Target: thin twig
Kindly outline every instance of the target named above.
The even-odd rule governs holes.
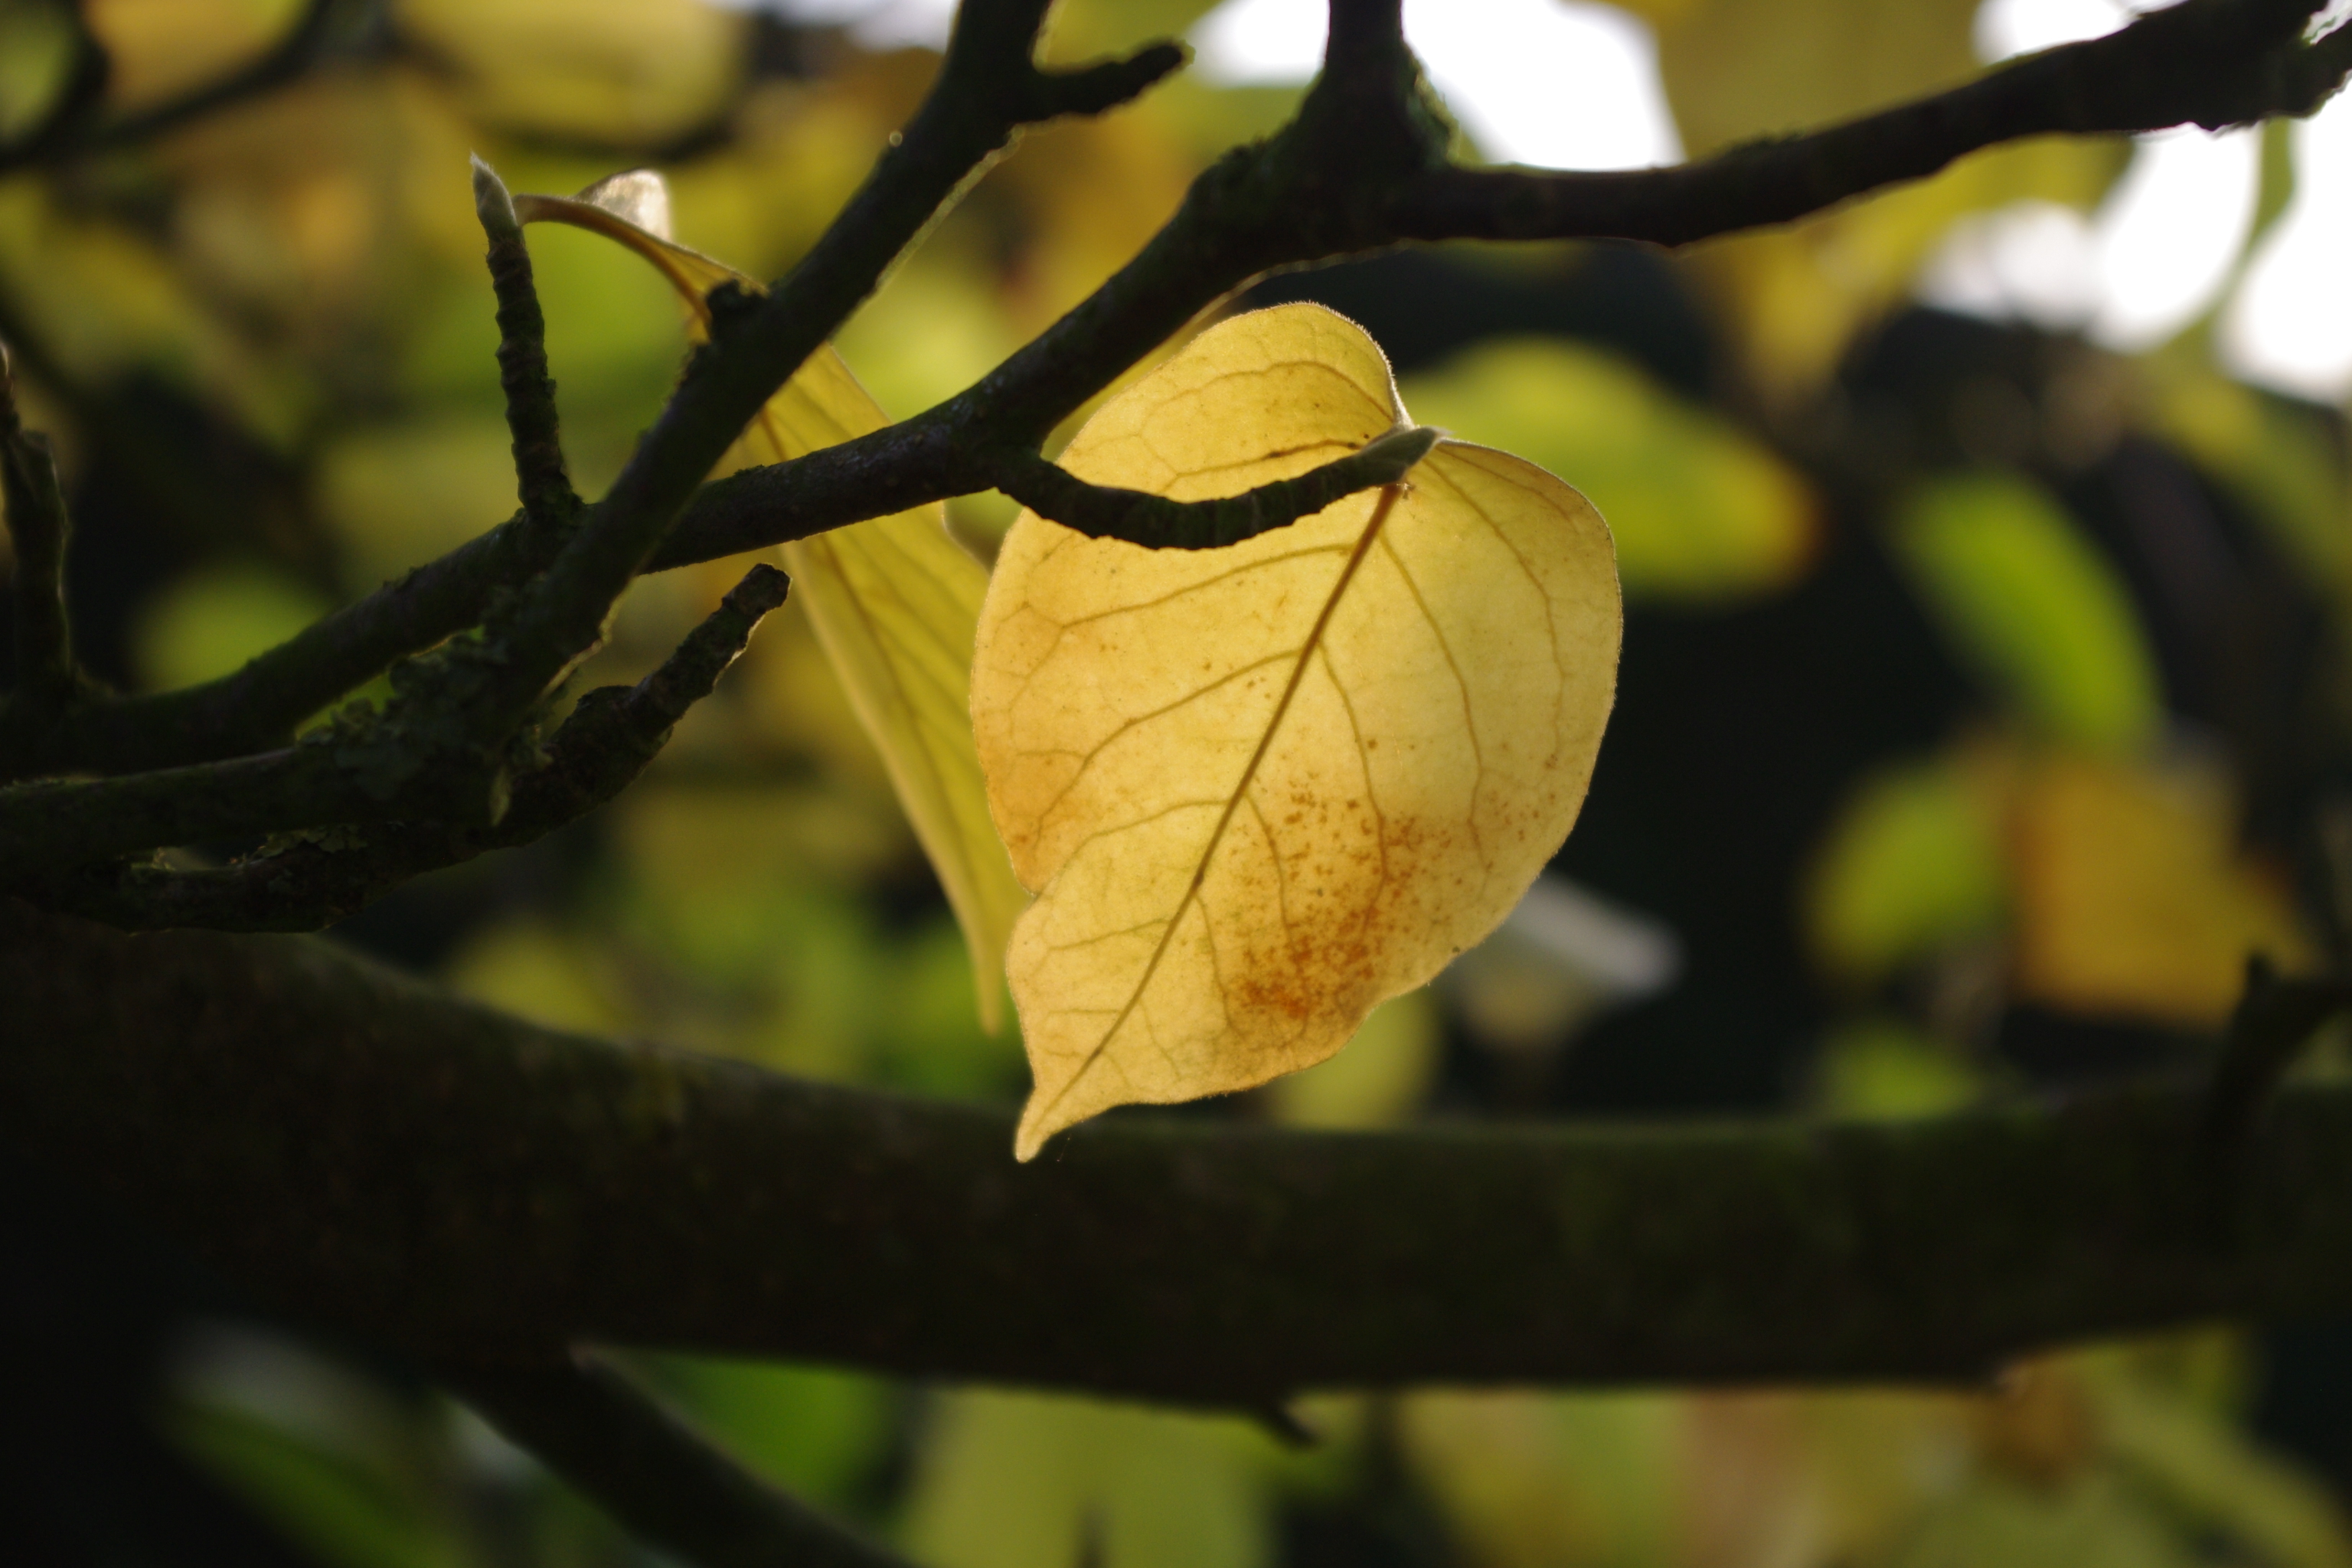
[[[1231,497],[1179,501],[1140,491],[1087,483],[1034,452],[1014,448],[997,458],[996,487],[1045,518],[1092,537],[1120,540],[1149,548],[1204,549],[1230,545],[1312,515],[1349,495],[1397,482],[1437,444],[1442,433],[1432,427],[1406,427],[1388,433],[1347,456],[1288,479],[1273,481]]]
[[[581,503],[572,485],[561,443],[556,392],[544,348],[545,322],[522,230],[506,186],[478,156],[472,165],[477,212],[489,243],[487,260],[496,299],[500,343],[497,351],[520,504],[536,529],[559,536],[575,521]]]
[[[646,1543],[703,1568],[906,1568],[902,1560],[856,1535],[746,1470],[605,1361],[584,1356],[532,1364],[477,1366],[443,1363],[441,1379],[491,1425],[543,1462]]]

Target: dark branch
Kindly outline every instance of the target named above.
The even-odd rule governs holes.
[[[525,1366],[485,1367],[445,1363],[439,1370],[444,1380],[494,1426],[537,1457],[641,1541],[699,1568],[900,1568],[904,1563],[742,1469],[668,1409],[602,1361],[586,1358]]]
[[[66,588],[65,565],[70,537],[70,518],[47,437],[22,428],[16,404],[12,374],[5,360],[0,360],[0,491],[12,548],[16,685],[9,698],[10,721],[36,728],[53,722],[82,692],[84,684],[76,660]]]
[[[498,354],[520,499],[525,517],[539,530],[559,537],[575,521],[581,503],[572,486],[561,444],[556,391],[544,348],[545,325],[522,229],[505,185],[478,157],[473,164],[476,206],[489,243],[487,262],[492,279],[501,341]]]
[[[1204,549],[1228,546],[1318,512],[1346,496],[1396,482],[1436,444],[1442,433],[1431,427],[1409,427],[1389,433],[1348,456],[1292,478],[1271,482],[1233,497],[1181,502],[1144,492],[1086,483],[1032,451],[1010,450],[996,459],[996,487],[1034,511],[1091,537],[1118,539],[1150,548]]]
[[[301,840],[220,868],[178,871],[152,866],[131,866],[56,881],[41,889],[44,903],[131,930],[198,926],[223,931],[316,931],[347,917],[413,878],[494,850],[529,843],[602,805],[635,779],[666,743],[670,730],[694,703],[707,697],[764,615],[784,601],[788,582],[782,571],[758,564],[665,663],[633,688],[606,688],[587,693],[550,743],[546,764],[517,780],[506,815],[490,826],[409,822]]]
[[[870,290],[885,268],[1025,122],[1111,108],[1182,63],[1181,47],[1156,44],[1128,59],[1062,73],[1038,70],[1029,55],[1045,6],[1036,0],[965,7],[933,93],[809,256],[704,353],[625,473],[571,544],[577,552],[558,581],[544,586],[512,633],[550,672],[593,638],[606,607],[655,547],[679,508],[743,425]],[[556,545],[515,520],[346,608],[230,676],[199,688],[91,708],[40,736],[0,731],[0,778],[72,770],[131,771],[200,763],[282,744],[296,725],[404,656],[426,648],[480,620],[499,590],[550,570]],[[791,532],[770,516],[759,526],[771,541],[818,531],[830,521]],[[848,497],[845,522],[894,510]]]
[[[2009,1104],[1906,1125],[1475,1128],[1328,1136],[1137,1116],[1075,1130],[1032,1166],[1011,1161],[1007,1114],[809,1084],[685,1054],[552,1034],[434,994],[310,940],[185,931],[131,937],[0,901],[0,980],[8,1049],[0,1052],[0,1137],[283,1306],[438,1357],[542,1359],[580,1340],[778,1355],[926,1376],[1028,1384],[1258,1408],[1298,1388],[1443,1381],[1576,1384],[1976,1378],[2004,1359],[2055,1343],[2225,1318],[2268,1319],[2352,1310],[2352,1090],[2294,1089],[2275,1100],[2234,1181],[2217,1197],[2197,1142],[2201,1092],[2193,1083]]]
[[[988,486],[972,454],[1005,446],[1035,447],[1054,426],[1211,304],[1263,273],[1379,249],[1407,239],[1617,237],[1679,245],[1794,219],[1939,169],[1965,153],[2037,134],[2137,132],[2309,112],[2338,88],[2352,61],[2352,26],[2306,45],[2300,37],[2313,0],[2188,0],[2101,39],[2027,58],[1949,92],[1804,136],[1755,143],[1683,167],[1602,174],[1453,168],[1431,155],[1442,134],[1391,46],[1387,0],[1337,8],[1333,38],[1352,64],[1319,78],[1296,121],[1270,142],[1234,152],[1199,177],[1176,217],[1099,290],[969,390],[906,424],[791,463],[740,474],[698,496],[652,564],[678,566]]]
[[[1884,187],[1932,175],[1969,153],[2039,134],[2137,133],[2190,122],[2213,130],[2279,114],[2307,115],[2337,90],[2352,60],[2352,34],[2341,30],[2309,47],[2299,37],[2312,5],[2194,0],[2149,14],[2122,31],[2025,58],[1952,90],[1805,136],[1756,141],[1679,168],[1604,173],[1449,168],[1428,173],[1399,191],[1391,219],[1395,239],[1617,237],[1675,246],[1796,219]]]
[[[543,567],[553,541],[527,527],[520,515],[333,614],[226,677],[189,689],[84,706],[40,735],[0,731],[0,778],[67,771],[139,772],[226,758],[285,746],[298,725],[406,656],[421,651],[479,621],[500,585],[524,579]]]
[[[137,144],[233,105],[255,99],[301,79],[332,50],[339,39],[361,35],[378,9],[378,0],[310,0],[300,16],[278,43],[263,55],[219,79],[148,110],[109,122],[97,122],[87,110],[47,136],[31,138],[0,152],[0,174],[32,163],[47,163]],[[101,71],[89,108],[103,89],[103,50],[91,39],[88,47],[97,50]]]

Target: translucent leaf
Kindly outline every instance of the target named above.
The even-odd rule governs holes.
[[[940,508],[929,506],[784,544],[782,551],[797,601],[805,608],[866,727],[881,752],[908,817],[936,869],[972,952],[981,1014],[992,1030],[1001,1019],[1000,974],[1007,932],[1026,900],[994,838],[972,740],[967,692],[974,628],[986,583],[984,569],[946,534]],[[889,421],[829,346],[821,348],[773,398],[722,462],[719,471],[788,459],[881,428]],[[608,236],[641,255],[669,279],[692,310],[698,338],[709,330],[708,291],[725,281],[756,291],[760,285],[714,260],[638,226],[623,214],[654,216],[646,172],[632,172],[591,187],[580,199],[520,195],[514,202],[522,220],[564,222]]]
[[[1380,1001],[1417,986],[1500,922],[1559,846],[1580,807],[1612,695],[1622,615],[1610,538],[1589,502],[1542,469],[1496,451],[1445,443],[1399,488],[1351,497],[1309,519],[1221,551],[1160,552],[1086,537],[1025,512],[1008,534],[983,611],[973,677],[973,714],[993,813],[1021,879],[1041,896],[1015,927],[1008,963],[1035,1083],[1015,1147],[1027,1159],[1052,1132],[1118,1103],[1173,1101],[1249,1087],[1332,1056]],[[1062,455],[1082,479],[1186,499],[1230,494],[1317,466],[1385,433],[1403,418],[1384,358],[1360,329],[1318,306],[1289,305],[1223,322],[1108,403]]]

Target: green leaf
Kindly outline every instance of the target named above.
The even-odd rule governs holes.
[[[2014,476],[1983,474],[1936,481],[1912,497],[1895,523],[1894,542],[1914,584],[1958,647],[2028,721],[2053,738],[2110,752],[2134,752],[2154,739],[2162,722],[2160,687],[2151,652],[2126,591],[2110,564],[2045,491]]]
[[[1626,595],[1712,604],[1783,586],[1802,572],[1815,543],[1818,503],[1804,479],[1760,444],[1662,387],[1636,367],[1606,353],[1554,339],[1498,340],[1472,348],[1436,369],[1402,379],[1401,393],[1417,418],[1465,439],[1514,453],[1574,481],[1609,521]]]
[[[1997,929],[2008,901],[2001,866],[1998,805],[1958,758],[1887,770],[1864,781],[1837,816],[1817,855],[1805,896],[1805,926],[1811,952],[1826,971],[1843,980],[1864,984],[1945,945]]]
[[[942,1568],[1055,1568],[1087,1563],[1105,1568],[1264,1568],[1275,1560],[1268,1479],[1274,1462],[1271,1440],[1241,1423],[1078,1400],[991,1392],[958,1393],[941,1399],[910,1499],[908,1543],[919,1561]]]

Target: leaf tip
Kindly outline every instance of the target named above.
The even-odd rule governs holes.
[[[621,172],[596,182],[580,191],[574,198],[606,210],[666,242],[675,242],[669,193],[665,177],[656,170],[639,168]]]
[[[1045,1126],[1034,1100],[1024,1112],[1015,1132],[1013,1153],[1017,1163],[1027,1163],[1033,1161],[1052,1133],[1060,1129]]]

